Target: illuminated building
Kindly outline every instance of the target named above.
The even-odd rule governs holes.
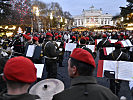
[[[109,25],[113,26],[112,16],[113,17],[111,14],[106,14],[108,13],[104,14],[102,13],[102,9],[95,9],[93,5],[89,10],[84,10],[83,8],[82,14],[78,16],[76,16],[74,17],[74,21],[73,25],[77,27],[81,26],[86,27],[90,27],[88,28],[92,27],[96,27],[100,26]]]

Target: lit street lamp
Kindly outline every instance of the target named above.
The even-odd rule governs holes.
[[[39,20],[39,8],[36,6],[34,6],[33,9],[33,13],[35,16],[34,17],[36,18],[33,18],[32,22],[33,20],[32,24],[33,22],[32,26],[33,25],[33,31],[35,26],[36,25],[38,26],[34,29],[36,29],[37,27],[38,31],[40,31]],[[37,23],[38,24],[34,24],[35,23],[34,20],[35,19],[37,19],[36,23],[37,22]]]
[[[52,29],[52,25],[53,15],[54,14],[50,13],[50,21],[51,25],[50,25]]]

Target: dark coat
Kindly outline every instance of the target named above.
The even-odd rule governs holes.
[[[0,100],[35,100],[40,98],[40,97],[36,95],[32,95],[27,93],[19,95],[13,95],[3,94],[3,96],[0,96]]]
[[[57,57],[59,54],[60,53],[56,51],[56,48],[54,43],[52,42],[54,41],[49,41],[45,43],[44,48],[44,56],[51,57],[49,58],[53,57]]]
[[[109,89],[103,86],[97,84],[96,79],[94,77],[90,76],[80,76],[78,77],[77,77],[73,79],[72,80],[71,87],[58,94],[54,95],[53,100],[118,100],[117,96],[112,93]]]

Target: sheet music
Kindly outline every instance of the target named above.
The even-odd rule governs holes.
[[[93,51],[91,52],[94,52],[95,46],[96,45],[87,45],[85,46]]]
[[[128,43],[127,45],[126,41],[125,42],[124,40],[120,42],[122,43],[124,47],[128,47]]]
[[[34,52],[35,48],[35,45],[29,45],[28,48],[26,55],[26,57],[33,57]]]
[[[117,39],[110,39],[112,44],[113,43],[114,43],[118,41]]]
[[[125,40],[128,46],[133,46],[129,39],[128,39],[126,40]]]
[[[41,78],[42,76],[44,65],[45,64],[34,64],[37,69],[37,78]]]
[[[75,49],[77,44],[73,43],[66,43],[65,50],[66,51],[73,51],[73,49]]]
[[[103,70],[104,73],[104,70],[113,71],[115,71],[116,74],[116,68],[117,64],[115,63],[118,61],[105,60],[104,59]],[[103,76],[104,76],[104,75],[103,74]]]
[[[97,39],[97,45],[99,42],[103,39]]]
[[[118,61],[104,60],[103,67],[103,73],[105,70],[110,71],[115,71],[115,79],[126,80],[131,81],[129,80],[133,80],[133,62],[122,61]]]
[[[56,42],[58,46],[59,47],[61,43],[62,42]]]
[[[106,47],[106,49],[107,55],[108,55],[114,51],[115,49],[115,47]]]
[[[132,62],[120,61],[119,64],[118,75],[118,79],[125,80],[132,80],[133,78],[133,63]]]

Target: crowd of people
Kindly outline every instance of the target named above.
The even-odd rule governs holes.
[[[28,90],[32,83],[33,83],[37,80],[36,73],[36,69],[34,64],[43,64],[46,68],[47,74],[47,78],[57,78],[57,67],[65,67],[62,63],[64,58],[65,48],[66,43],[72,43],[76,44],[76,48],[71,52],[68,62],[68,74],[72,79],[70,88],[66,89],[62,92],[53,96],[53,100],[63,100],[67,99],[74,100],[72,99],[83,100],[91,99],[94,100],[118,100],[118,94],[120,90],[120,84],[122,80],[114,79],[110,79],[110,89],[103,86],[97,84],[95,77],[93,75],[94,69],[97,67],[95,63],[95,59],[98,53],[99,55],[99,60],[105,60],[124,61],[128,61],[133,62],[133,50],[132,46],[123,47],[122,42],[120,42],[128,39],[133,45],[133,33],[128,31],[110,32],[98,32],[86,31],[82,32],[60,31],[56,32],[52,31],[51,32],[37,33],[24,33],[26,34],[21,33],[11,36],[13,37],[8,37],[4,34],[0,39],[0,46],[1,44],[0,53],[0,60],[1,58],[0,67],[1,76],[0,81],[0,100],[33,100],[42,98],[36,95],[32,95],[28,93]],[[110,53],[109,55],[105,55],[103,48],[106,47],[115,47],[115,50]],[[86,45],[95,45],[95,50],[93,51]],[[117,40],[114,44],[110,42],[111,38]],[[98,43],[96,43],[97,38],[102,40]],[[33,54],[27,54],[30,50]]]

